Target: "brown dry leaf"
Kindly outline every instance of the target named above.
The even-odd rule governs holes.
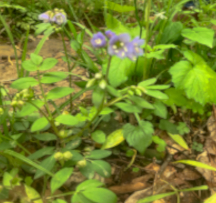
[[[166,203],[164,199],[159,199],[161,200],[156,200],[152,203]]]
[[[149,179],[154,178],[154,175],[152,174],[148,174],[135,178],[131,181],[132,183],[143,182],[147,182]]]
[[[205,147],[205,149],[209,154],[216,155],[216,142],[210,137],[209,136],[206,140],[204,147],[205,145],[204,149]]]
[[[214,115],[213,115],[210,117],[209,118],[207,122],[207,126],[209,133],[210,131],[210,136],[212,139],[212,140],[216,142],[216,121],[214,117]]]
[[[187,168],[186,168],[181,172],[183,173],[179,173],[178,176],[180,178],[184,180],[195,180],[201,178],[201,175],[197,172]]]
[[[209,185],[209,187],[211,187],[215,188],[216,186],[216,173],[215,171],[207,170],[209,169],[200,168],[196,168],[196,170],[200,172],[204,178],[205,178]],[[205,151],[197,157],[197,161],[199,161],[200,162],[216,168],[216,157],[214,156],[208,155],[207,151]]]
[[[169,178],[177,172],[177,171],[174,167],[170,166],[167,166],[164,172],[163,173],[162,179],[164,179],[165,177],[165,179]]]
[[[157,172],[160,170],[160,165],[159,165],[155,163],[151,163],[145,167],[146,170],[152,172],[156,173]]]
[[[109,187],[109,191],[110,190],[117,194],[131,193],[132,192],[142,190],[145,188],[149,187],[150,185],[148,183],[136,182],[137,183],[124,184],[117,186],[113,186]]]

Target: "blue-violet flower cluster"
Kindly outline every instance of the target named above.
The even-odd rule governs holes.
[[[52,11],[50,10],[43,13],[38,16],[38,19],[43,21],[45,23],[55,23],[59,25],[66,23],[67,19],[66,13],[65,13],[63,9],[58,9],[56,8]]]
[[[94,34],[91,40],[91,43],[93,47],[97,48],[101,48],[106,46],[106,41],[106,37],[109,39],[108,50],[108,54],[111,55],[115,55],[121,58],[128,58],[134,61],[135,61],[137,57],[142,55],[144,54],[143,50],[140,46],[144,44],[144,40],[137,37],[135,38],[131,41],[130,35],[126,33],[118,35],[117,35],[113,32],[109,30],[105,32],[105,36],[100,32]]]

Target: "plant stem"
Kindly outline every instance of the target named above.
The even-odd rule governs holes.
[[[138,113],[134,113],[134,115],[139,125],[141,125],[141,121],[139,116]]]

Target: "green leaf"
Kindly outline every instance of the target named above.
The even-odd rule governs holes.
[[[140,113],[141,112],[141,108],[134,105],[134,104],[129,103],[117,102],[119,103],[115,103],[115,107],[116,106],[122,110],[128,113]]]
[[[67,203],[67,202],[61,199],[57,199],[52,202],[54,203]]]
[[[133,62],[130,60],[126,58],[125,59],[121,59],[117,57],[113,56],[111,62],[109,72],[108,78],[109,80],[110,85],[114,87],[115,88],[122,84],[124,82],[129,78],[126,76],[127,70],[131,65]],[[103,73],[106,73],[107,64],[104,64],[103,69]]]
[[[101,176],[107,178],[111,176],[111,167],[109,163],[105,161],[101,160],[93,160],[95,161],[91,161],[93,169]]]
[[[145,95],[146,94],[150,96],[155,97],[155,98],[163,100],[168,99],[168,96],[165,94],[159,91],[155,90],[150,90],[146,89],[145,91]]]
[[[79,120],[75,117],[71,115],[66,115],[68,114],[64,115],[61,115],[55,118],[56,121],[65,125],[73,126],[78,124]]]
[[[154,106],[154,108],[153,112],[155,115],[165,119],[167,118],[167,109],[165,105],[159,100],[156,100],[156,101],[153,106]]]
[[[136,105],[142,108],[150,109],[154,109],[154,106],[148,102],[144,99],[140,97],[136,96],[130,96],[129,99],[133,101]]]
[[[74,89],[69,87],[57,87],[55,88],[54,88],[48,92],[47,96],[47,100],[48,99],[52,100],[61,98],[66,96],[70,94],[74,91]]]
[[[41,162],[40,165],[42,167],[48,171],[51,171],[53,168],[56,162],[56,161],[53,155],[52,155],[48,157]],[[35,179],[39,178],[45,174],[45,172],[41,170],[37,170],[35,174],[34,179]]]
[[[86,166],[82,168],[79,168],[80,172],[88,179],[92,179],[94,177],[95,173],[95,169],[92,163],[88,161],[87,160]]]
[[[152,140],[152,135],[154,131],[153,128],[152,124],[150,122],[142,121],[141,121],[139,125],[140,126],[134,126],[128,123],[129,124],[124,125],[123,130],[123,134],[129,145],[134,147],[135,148],[142,154],[144,153],[147,147],[151,144]]]
[[[154,84],[157,80],[157,78],[152,78],[150,79],[149,79],[139,83],[138,86],[140,86],[144,88],[145,88],[150,85]]]
[[[202,168],[214,171],[216,171],[216,168],[200,162],[191,160],[180,160],[173,163],[181,163],[193,166]]]
[[[43,117],[38,119],[32,124],[31,128],[31,132],[39,131],[45,128],[49,123],[50,122],[46,119],[48,118]]]
[[[96,188],[104,185],[105,184],[97,180],[93,179],[91,180],[87,180],[81,183],[77,186],[76,191],[80,191],[89,189],[90,188]]]
[[[211,48],[213,47],[214,34],[214,30],[204,27],[195,27],[191,29],[187,28],[182,30],[182,36],[187,38],[191,40],[207,46]]]
[[[18,89],[18,90],[25,89],[30,88],[28,87],[33,87],[39,84],[37,80],[31,77],[27,77],[23,78],[20,78],[15,81],[11,84],[11,88]]]
[[[153,47],[154,50],[163,49],[163,50],[173,48],[177,48],[177,46],[173,44],[160,44]]]
[[[87,198],[81,193],[76,193],[72,196],[71,201],[71,203],[96,203],[92,201]]]
[[[35,34],[36,36],[40,34],[52,26],[50,23],[41,23],[37,25],[36,26],[37,30],[36,28]]]
[[[148,89],[154,89],[161,90],[166,89],[170,87],[170,85],[154,85],[146,87]]]
[[[106,141],[101,148],[102,149],[108,149],[114,147],[118,145],[125,140],[124,139],[124,138],[122,129],[119,129],[113,132],[109,135],[108,136],[106,140]]]
[[[157,51],[153,51],[147,54],[147,58],[156,58],[157,60],[164,59],[165,58],[163,54],[164,50],[161,50]]]
[[[41,66],[38,67],[39,70],[43,71],[48,70],[54,67],[58,62],[58,60],[54,58],[46,58],[41,65]]]
[[[32,62],[32,60],[27,60],[23,62],[22,63],[22,67],[26,70],[31,72],[32,71],[36,71],[38,67],[37,65]]]
[[[41,108],[44,104],[44,102],[40,100],[33,100],[30,102],[34,104],[33,105],[29,103],[25,103],[22,108],[20,112],[19,110],[16,114],[17,117],[22,117],[27,116],[34,112],[34,111],[38,111],[38,109],[34,106],[38,106],[36,107]]]
[[[126,12],[134,11],[135,9],[133,6],[121,5],[118,4],[110,1],[106,1],[105,3],[105,7],[108,9],[119,12],[119,13]]]
[[[57,136],[51,133],[41,133],[43,134],[39,134],[33,135],[34,138],[41,141],[48,141],[57,140]]]
[[[40,158],[44,156],[53,154],[54,152],[54,147],[45,147],[43,148],[38,150],[32,154],[27,157],[32,160]]]
[[[107,157],[111,155],[113,153],[111,151],[103,150],[93,150],[95,151],[91,151],[89,155],[86,156],[86,158],[93,159],[102,159]]]
[[[181,138],[183,137],[177,134],[174,134],[168,133],[171,138],[178,144],[182,147],[187,150],[189,149],[187,144],[183,138]]]
[[[110,94],[115,97],[120,97],[121,95],[118,91],[118,90],[109,85],[106,86],[108,87],[106,87],[109,94]]]
[[[71,175],[73,171],[73,168],[64,168],[60,170],[52,177],[50,185],[51,187],[51,194],[52,194],[59,188],[68,180]]]
[[[92,97],[92,101],[95,106],[95,107],[99,107],[101,104],[103,100],[105,93],[106,92],[99,87],[97,87],[93,90]]]
[[[115,194],[111,191],[107,189],[103,188],[89,188],[89,189],[82,192],[82,194],[88,198],[89,199],[95,202],[96,203],[100,203],[104,202],[105,199],[106,203],[115,203],[117,202],[117,198]]]
[[[159,128],[162,130],[164,130],[170,133],[174,134],[178,134],[177,126],[169,121],[167,120],[165,120],[161,119],[159,124]]]
[[[55,175],[48,170],[42,166],[35,163],[29,159],[22,155],[16,152],[9,150],[5,150],[4,153],[5,154],[16,157],[17,158],[30,165],[38,169],[39,170],[40,170],[47,174],[51,176],[53,176]]]
[[[161,194],[153,195],[149,197],[147,197],[138,201],[137,203],[149,203],[159,199],[162,199],[168,196],[170,196],[175,194],[178,192],[168,192],[170,193],[165,193]]]
[[[38,66],[42,63],[43,59],[44,58],[34,53],[31,53],[30,56],[32,62],[37,66]]]
[[[66,78],[67,78],[68,75],[66,73],[62,72],[48,72],[50,73],[45,73],[41,79],[41,83],[45,83],[46,84],[58,82]]]
[[[215,203],[216,201],[216,193],[214,194],[204,201],[204,203]]]
[[[180,135],[184,135],[185,133],[189,133],[190,131],[190,130],[187,125],[187,124],[183,122],[179,122],[178,125],[177,130],[178,130]]]
[[[152,136],[152,138],[153,142],[157,144],[158,145],[156,149],[157,149],[158,152],[164,152],[166,149],[166,142],[164,140],[157,136]]]
[[[91,135],[91,138],[96,142],[101,144],[105,142],[106,138],[106,136],[104,132],[100,130],[98,130],[94,131]]]
[[[82,140],[79,136],[78,138],[76,138],[72,140],[66,144],[65,149],[69,149],[69,150],[77,148],[80,144],[81,144]]]
[[[42,201],[38,192],[33,188],[25,184],[24,187],[25,185],[25,191],[29,199],[33,199],[40,198],[39,200],[36,200],[33,202],[38,203],[43,203],[43,201]]]

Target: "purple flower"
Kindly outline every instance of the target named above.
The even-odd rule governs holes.
[[[95,34],[94,34],[91,40],[91,43],[93,47],[98,48],[104,47],[106,44],[106,39],[104,35],[100,32],[99,32]]]
[[[127,57],[128,52],[132,52],[133,51],[132,49],[133,47],[129,45],[130,41],[130,36],[127,34],[119,34],[121,35],[116,35],[111,38],[109,42],[108,53],[111,55],[115,55],[121,58],[123,58]]]
[[[144,43],[144,40],[139,38],[140,37],[137,37],[133,39],[128,45],[130,52],[128,52],[127,57],[134,61],[135,61],[137,57],[143,55],[144,52],[142,51],[144,50],[139,47]]]
[[[105,33],[106,36],[110,39],[114,36],[116,36],[116,34],[110,30],[107,30]]]
[[[51,20],[53,16],[53,12],[51,11],[47,11],[43,13],[38,16],[38,19],[43,21],[44,23],[51,22]]]
[[[64,24],[67,20],[66,15],[62,13],[56,13],[52,19],[50,20],[53,22],[57,23],[59,25]]]

